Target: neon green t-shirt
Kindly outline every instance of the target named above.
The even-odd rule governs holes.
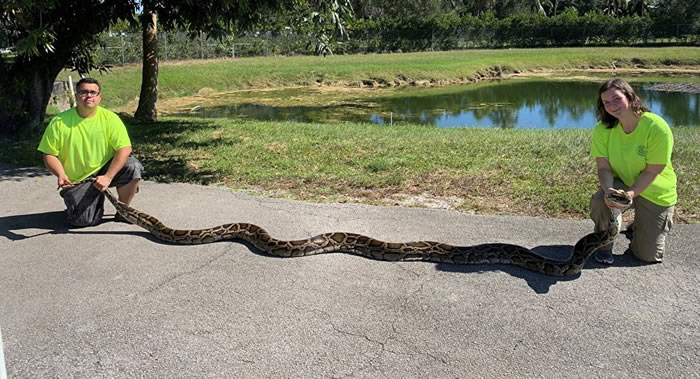
[[[655,204],[663,206],[672,206],[677,202],[676,181],[676,176],[671,163],[671,158],[673,146],[673,136],[670,128],[666,122],[656,114],[646,112],[641,115],[639,123],[635,130],[628,134],[624,132],[619,122],[613,129],[607,129],[603,123],[599,122],[594,128],[591,146],[591,156],[595,158],[601,157],[608,158],[614,177],[619,178],[626,186],[632,186],[648,164],[666,164],[665,168],[640,195]]]
[[[122,120],[113,112],[98,106],[96,114],[92,117],[84,119],[79,116],[74,107],[57,115],[50,123],[44,133],[38,148],[42,153],[57,156],[61,163],[70,181],[75,182],[83,180],[96,172],[112,158],[117,150],[132,145]]]

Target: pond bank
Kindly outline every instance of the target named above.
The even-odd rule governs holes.
[[[159,100],[194,95],[203,88],[211,88],[215,93],[244,89],[279,88],[303,86],[324,86],[374,89],[407,86],[442,86],[471,83],[514,75],[544,75],[568,71],[608,72],[605,75],[619,75],[630,69],[646,73],[666,71],[683,72],[700,72],[700,47],[623,48],[562,48],[528,49],[472,50],[390,54],[342,55],[323,57],[306,56],[245,58],[172,62],[161,62],[159,72]],[[106,89],[102,104],[111,109],[124,106],[131,101],[136,108],[135,99],[140,91],[141,73],[140,64],[115,68],[109,74],[98,77]],[[63,72],[64,77],[71,72]]]
[[[657,91],[700,93],[700,64],[680,67],[659,66],[655,67],[592,67],[561,70],[542,69],[520,70],[511,71],[503,66],[492,66],[469,77],[442,79],[433,78],[408,80],[407,75],[399,74],[393,79],[385,79],[374,75],[362,80],[317,80],[312,83],[307,83],[277,86],[247,87],[230,90],[219,90],[207,86],[199,87],[194,93],[175,96],[161,96],[158,105],[158,111],[164,115],[180,113],[202,102],[202,99],[218,97],[237,92],[254,93],[271,93],[293,89],[310,89],[321,93],[338,92],[361,94],[370,91],[418,87],[441,87],[460,86],[497,80],[544,77],[562,80],[577,80],[601,82],[607,78],[622,77],[629,81],[633,82],[643,77],[653,77],[670,82],[653,87]],[[131,113],[135,112],[138,104],[138,96],[124,105],[111,108],[117,111]],[[276,105],[285,105],[281,99],[274,99]]]
[[[546,129],[579,128],[590,129],[596,122],[594,102],[600,82],[610,76],[583,72],[558,72],[547,75],[523,75],[465,85],[438,86],[432,85],[391,88],[364,88],[317,85],[279,88],[246,89],[218,92],[211,88],[202,88],[196,95],[164,99],[159,104],[160,114],[178,117],[221,118],[243,120],[312,122],[326,124],[352,122],[392,125],[397,123],[435,125],[441,128],[467,127],[524,128]],[[650,78],[634,73],[620,76],[630,81],[650,109],[664,118],[671,125],[700,125],[700,114],[695,106],[700,99],[692,93],[670,93],[675,89],[686,90],[700,83],[668,82],[669,76]],[[673,76],[671,80],[698,80],[686,73]]]

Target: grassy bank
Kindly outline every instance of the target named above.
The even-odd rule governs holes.
[[[314,124],[183,118],[162,118],[157,124],[143,125],[127,122],[137,155],[146,166],[148,180],[219,184],[264,195],[314,201],[357,202],[391,205],[442,206],[476,213],[586,218],[589,197],[597,185],[593,160],[588,156],[591,130],[444,129],[414,125],[387,126],[345,123]],[[304,86],[308,88],[425,85],[443,85],[473,81],[520,72],[577,70],[607,68],[607,78],[623,68],[700,68],[700,47],[676,47],[668,48],[593,48],[482,50],[401,54],[318,57],[273,57],[160,64],[159,93],[162,101],[200,93],[202,98],[221,92],[244,88],[272,88]],[[675,144],[673,161],[680,181],[676,221],[700,223],[700,128],[674,126]],[[105,92],[103,106],[114,109],[131,109],[140,89],[140,66],[117,68],[110,74],[99,76]],[[0,141],[0,162],[41,166],[40,155],[35,151],[40,135],[29,135],[13,141]],[[286,99],[275,92],[273,100],[286,104],[299,95]],[[321,101],[330,101],[326,92]],[[698,80],[683,76],[682,81]]]
[[[636,68],[675,68],[692,66],[700,69],[700,47],[636,48],[596,48],[473,50],[395,54],[377,54],[319,57],[314,56],[245,58],[232,60],[197,60],[182,62],[164,62],[160,64],[159,85],[159,97],[170,98],[192,95],[205,88],[221,91],[244,88],[280,87],[304,85],[331,85],[357,87],[370,85],[377,86],[424,84],[444,85],[452,83],[461,83],[520,72],[551,70],[575,70],[597,68],[613,69]],[[134,101],[139,94],[141,78],[140,66],[116,67],[111,73],[104,75],[95,74],[102,82],[106,92],[104,105],[111,108],[120,107]],[[62,78],[70,73],[63,73]]]
[[[589,196],[597,186],[593,161],[589,156],[590,130],[442,129],[415,125],[390,127],[366,124],[341,124],[327,125],[292,123],[172,118],[153,125],[129,125],[136,154],[146,165],[148,180],[218,184],[259,194],[314,201],[353,202],[393,205],[447,206],[467,212],[569,218],[586,218]],[[673,161],[679,180],[679,203],[677,207],[677,222],[699,222],[700,215],[700,128],[675,127],[675,144]],[[40,156],[35,151],[38,137],[18,141],[0,150],[0,161],[25,165],[40,165]]]

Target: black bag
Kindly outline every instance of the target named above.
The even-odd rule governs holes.
[[[66,221],[69,225],[77,227],[83,227],[96,225],[100,223],[102,219],[104,211],[104,203],[105,197],[103,193],[98,190],[93,186],[93,182],[84,182],[74,187],[61,190],[60,194],[63,198],[66,206]]]

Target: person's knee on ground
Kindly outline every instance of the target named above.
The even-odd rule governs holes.
[[[634,257],[639,260],[646,263],[661,263],[663,260],[663,246],[659,247],[655,246],[650,246],[646,248],[642,247],[642,248],[630,246],[630,250]]]
[[[663,261],[666,235],[669,229],[669,227],[662,228],[661,230],[639,230],[638,223],[639,222],[635,221],[635,229],[629,249],[630,249],[635,258],[646,263],[659,263]]]
[[[635,209],[634,231],[630,248],[634,256],[641,261],[649,263],[659,263],[663,261],[666,237],[673,224],[672,220],[675,207],[662,207],[652,203],[642,197],[638,197],[634,207]]]

